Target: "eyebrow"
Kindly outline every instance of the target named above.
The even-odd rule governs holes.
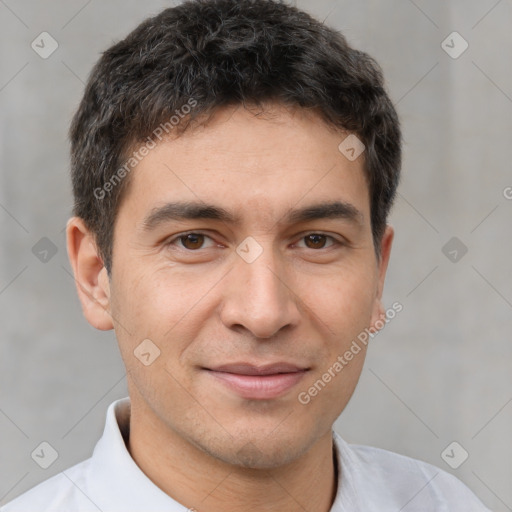
[[[240,224],[242,218],[221,207],[203,202],[171,202],[152,210],[142,223],[142,230],[146,232],[152,231],[162,224],[171,221],[206,219],[216,220],[235,225]],[[342,201],[334,201],[315,204],[298,209],[291,209],[284,217],[284,223],[291,224],[305,222],[320,219],[343,219],[361,225],[365,222],[363,213],[350,203]]]

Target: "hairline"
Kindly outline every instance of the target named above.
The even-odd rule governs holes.
[[[275,108],[283,107],[294,114],[299,113],[303,115],[312,115],[333,133],[342,134],[354,133],[336,125],[325,118],[320,108],[303,107],[297,104],[292,104],[270,98],[260,102],[235,102],[225,105],[214,106],[200,113],[197,118],[192,118],[190,113],[183,117],[181,127],[173,133],[168,134],[155,144],[157,145],[172,142],[186,135],[191,135],[201,128],[208,128],[211,123],[215,121],[219,112],[226,111],[233,107],[237,108],[244,107],[248,112],[253,105],[262,107],[261,111],[253,116],[272,114]],[[116,204],[113,213],[113,220],[111,236],[112,241],[110,259],[110,266],[113,267],[113,253],[115,229],[120,208],[133,187],[133,174],[137,169],[140,161],[122,181],[117,192]],[[375,239],[372,222],[372,201],[370,181],[370,174],[367,161],[363,154],[358,157],[362,159],[361,167],[364,177],[369,203],[370,223],[375,254],[378,262],[381,255],[380,247],[383,236],[381,235],[379,240]],[[116,168],[129,159],[128,155],[136,151],[143,146],[145,133],[136,137],[134,136],[123,145]],[[107,271],[110,278],[112,268]]]

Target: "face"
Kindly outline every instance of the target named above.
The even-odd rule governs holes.
[[[339,372],[331,369],[362,331],[382,318],[384,311],[380,300],[393,232],[389,225],[384,236],[380,261],[376,258],[371,231],[369,195],[360,157],[350,162],[337,148],[347,134],[334,131],[314,115],[273,105],[273,116],[257,116],[241,107],[225,109],[204,127],[197,128],[176,139],[160,143],[133,169],[130,186],[120,206],[115,228],[111,281],[100,279],[106,291],[107,306],[127,370],[133,409],[144,410],[161,432],[169,431],[223,462],[267,469],[296,459],[327,433],[350,399],[362,370],[365,347]],[[105,314],[90,307],[85,314],[94,326],[108,328]],[[331,379],[318,385],[330,367]],[[307,392],[316,383],[316,393]]]

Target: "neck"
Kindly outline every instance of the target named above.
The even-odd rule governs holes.
[[[254,469],[231,465],[211,456],[185,439],[176,432],[165,425],[146,406],[131,407],[130,432],[127,447],[133,459],[145,474],[164,492],[183,505],[199,512],[233,512],[241,510],[255,512],[293,511],[314,510],[318,512],[329,512],[335,497],[337,488],[337,478],[333,452],[333,443],[331,430],[319,438],[308,451],[287,465],[270,469]]]

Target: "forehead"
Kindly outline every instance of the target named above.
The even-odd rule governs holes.
[[[240,222],[246,216],[258,212],[260,220],[275,221],[294,205],[299,206],[339,202],[354,207],[364,223],[369,221],[369,197],[367,183],[363,170],[363,155],[351,162],[337,148],[348,134],[327,125],[316,115],[304,109],[290,109],[280,105],[274,105],[261,113],[247,110],[240,106],[225,108],[217,112],[205,125],[197,126],[178,137],[162,141],[143,158],[132,172],[131,183],[123,203],[129,203],[131,213],[138,216],[138,225],[160,206],[177,201],[220,205]]]

